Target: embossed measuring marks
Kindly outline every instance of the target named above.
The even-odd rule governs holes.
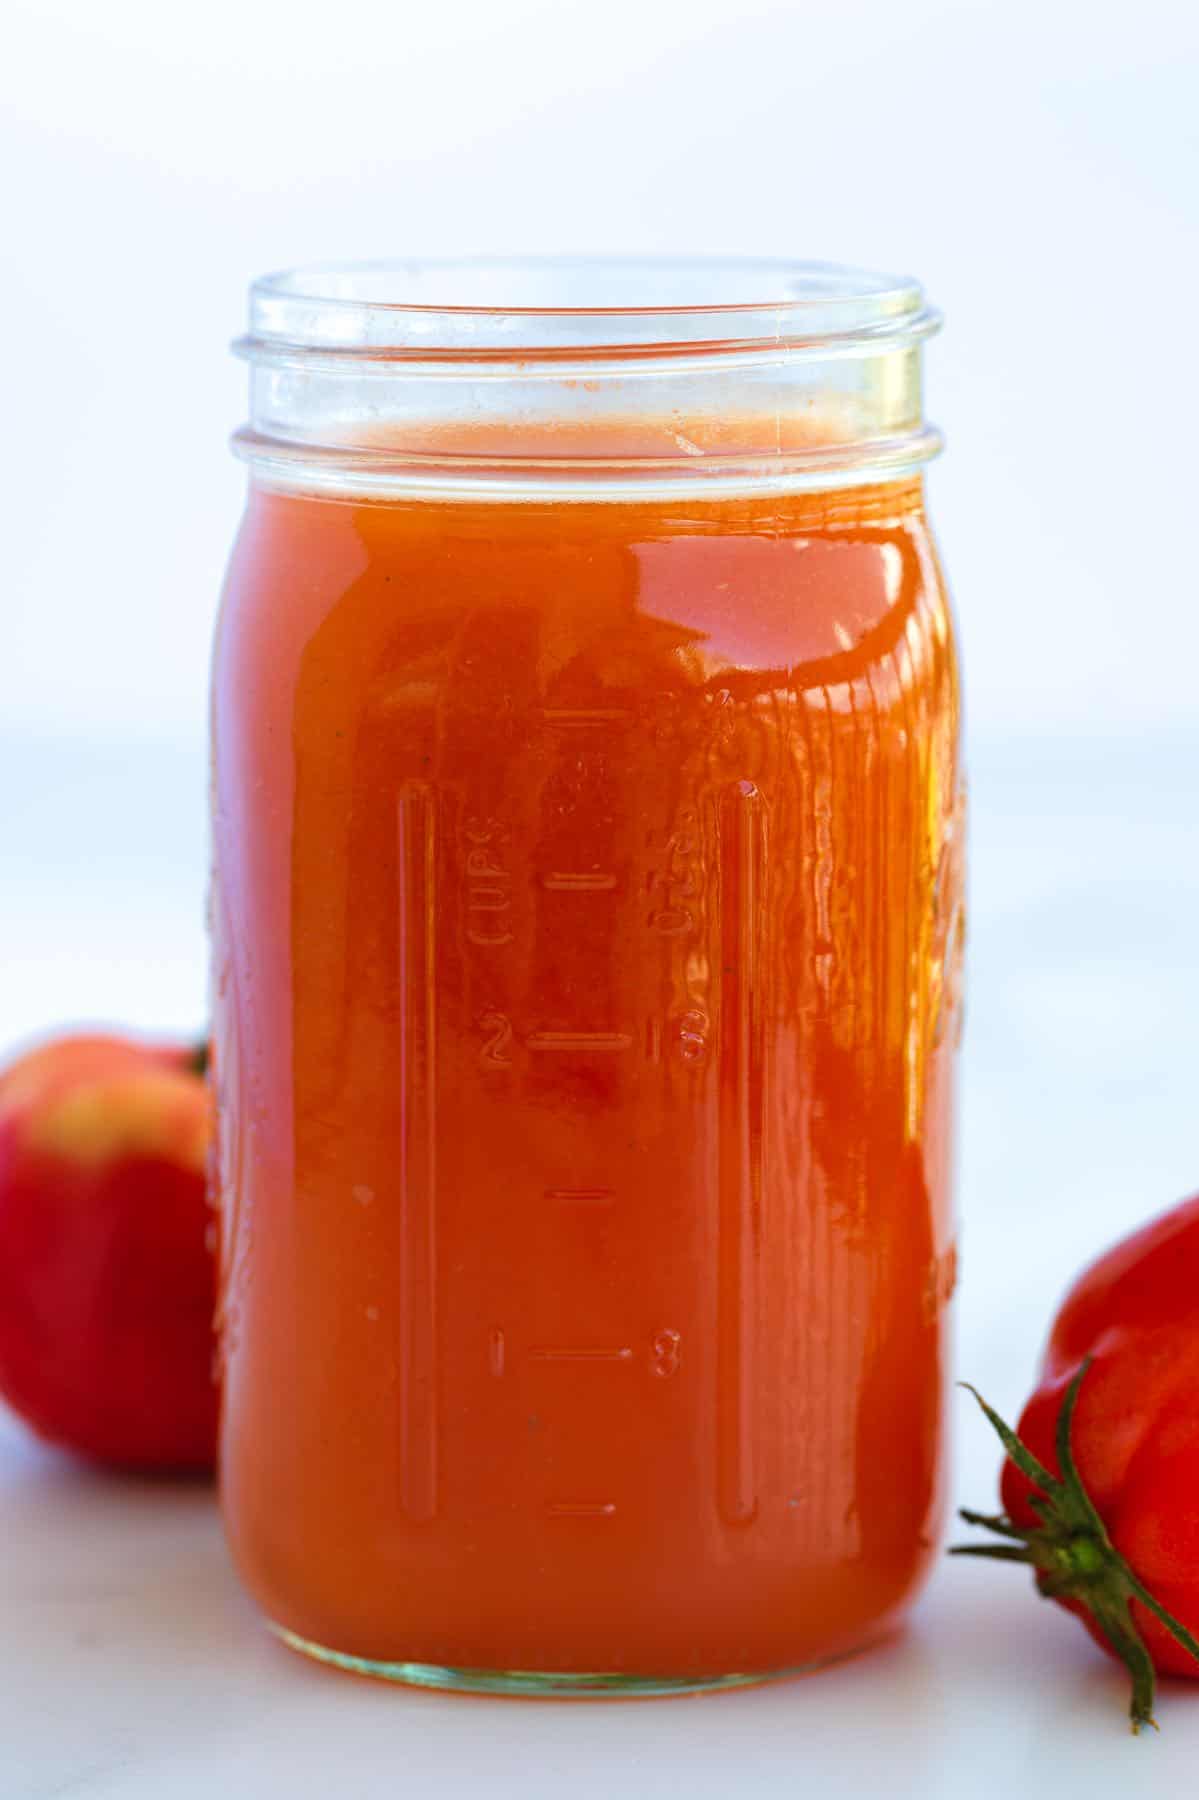
[[[630,1034],[618,1032],[534,1031],[523,1038],[524,1047],[533,1052],[618,1052],[630,1049],[635,1041]],[[511,1067],[515,1033],[511,1020],[504,1014],[489,1010],[479,1015],[477,1023],[485,1038],[478,1054],[482,1067],[505,1069]]]
[[[642,1359],[631,1345],[533,1345],[524,1350],[523,1355],[530,1363],[556,1365],[606,1365],[634,1369]],[[678,1373],[682,1355],[682,1334],[670,1327],[654,1333],[644,1352],[651,1374],[658,1380],[668,1379]],[[571,1499],[554,1499],[546,1502],[544,1509],[548,1517],[575,1518],[607,1518],[615,1516],[618,1508],[613,1500]],[[504,1379],[512,1372],[507,1330],[493,1325],[488,1335],[488,1355],[490,1371],[495,1379]]]
[[[470,819],[464,829],[466,844],[464,871],[466,933],[468,940],[475,945],[496,946],[510,942],[511,878],[505,855],[505,831],[496,819]]]
[[[607,1055],[639,1050],[647,1063],[660,1064],[669,1056],[693,1065],[705,1061],[714,1035],[705,975],[697,974],[691,952],[696,938],[703,934],[707,904],[703,825],[697,801],[679,806],[663,825],[647,831],[632,872],[642,928],[666,945],[673,998],[663,1013],[653,1012],[637,1030],[545,1028],[523,1032],[500,1006],[483,1009],[474,1021],[482,1036],[478,1061],[485,1070],[511,1069],[518,1044],[538,1056],[595,1052]],[[503,946],[512,940],[512,872],[508,855],[508,830],[501,818],[473,817],[466,827],[463,863],[468,943],[483,949]],[[589,770],[602,768],[611,736],[644,720],[632,707],[548,707],[541,710],[542,722],[570,746],[566,758],[586,791]],[[526,876],[542,891],[568,898],[615,894],[622,883],[616,871],[597,865],[585,868],[555,867]],[[668,715],[651,720],[655,736],[674,730]],[[674,696],[659,697],[669,713]],[[713,701],[731,704],[723,690]],[[733,784],[737,799],[748,784]]]
[[[591,1368],[595,1380],[628,1380],[647,1368],[656,1382],[676,1375],[682,1359],[682,1334],[667,1326],[639,1346],[631,1342],[532,1341],[516,1347],[507,1328],[493,1324],[488,1335],[488,1367],[495,1380],[509,1380],[522,1364],[543,1370],[550,1381]],[[518,1045],[534,1059],[625,1058],[641,1050],[649,1063],[661,1061],[665,1031],[662,1019],[650,1020],[644,1037],[615,1023],[608,1029],[572,1029],[557,1025],[522,1031],[496,1012],[479,1021],[486,1034],[483,1058],[493,1068],[510,1066],[513,1046]],[[687,859],[698,851],[694,815],[683,821],[683,829],[659,833],[645,891],[648,928],[660,937],[688,931],[694,922],[685,902],[695,889]],[[602,758],[608,735],[633,723],[635,715],[625,708],[545,708],[544,725],[576,744],[579,770]],[[619,890],[622,879],[599,861],[582,866],[560,863],[531,877],[560,906],[593,905]],[[611,1183],[597,1182],[553,1184],[542,1189],[541,1200],[551,1215],[577,1222],[572,1228],[587,1233],[589,1219],[611,1218],[621,1199]],[[551,1498],[543,1504],[547,1518],[601,1521],[616,1516],[617,1501],[601,1496],[576,1495]]]
[[[696,923],[694,904],[699,895],[702,876],[701,847],[697,812],[692,808],[681,808],[670,830],[650,833],[647,838],[651,856],[646,882],[650,905],[647,921],[650,930],[658,935],[673,936],[693,931]]]
[[[565,872],[552,872],[541,877],[541,884],[548,891],[582,893],[612,891],[617,885],[617,878],[614,874],[598,872],[569,873]]]
[[[452,866],[439,850],[437,797],[425,782],[405,785],[399,800],[401,1037],[401,1340],[399,1360],[403,1503],[410,1517],[431,1518],[437,1507],[436,1248],[436,883],[451,880],[458,886],[465,952],[489,985],[503,976],[504,950],[521,932],[525,887],[539,888],[553,907],[604,907],[621,891],[642,932],[662,947],[651,1016],[589,1029],[512,1019],[502,1002],[477,1013],[478,1067],[491,1080],[508,1080],[519,1058],[526,1070],[546,1059],[635,1059],[649,1069],[668,1063],[719,1072],[715,1487],[718,1510],[729,1523],[748,1523],[758,1510],[752,1406],[759,1285],[763,1081],[761,985],[766,813],[761,793],[750,781],[729,781],[707,797],[686,798],[641,841],[628,874],[566,851],[546,869],[522,868],[504,819],[480,814],[466,818]],[[682,1333],[665,1325],[644,1340],[530,1341],[498,1323],[489,1326],[481,1349],[491,1378],[502,1382],[538,1368],[552,1388],[573,1370],[589,1381],[672,1380],[685,1360]],[[632,710],[601,708],[545,708],[544,725],[571,743],[571,768],[603,770],[603,739],[635,722]],[[539,1204],[583,1234],[619,1213],[623,1196],[602,1178],[544,1186]],[[550,1518],[604,1519],[616,1515],[616,1500],[584,1493],[548,1498],[543,1505]]]
[[[595,726],[630,725],[636,716],[630,708],[542,708],[542,718],[547,725],[572,730],[581,730]]]
[[[502,819],[472,818],[465,829],[464,878],[467,940],[476,947],[493,948],[512,942],[512,875],[507,854],[508,833]],[[482,1011],[475,1023],[484,1035],[478,1058],[484,1069],[500,1070],[512,1067],[514,1046],[519,1043],[534,1054],[619,1053],[633,1048],[633,1034],[619,1030],[536,1029],[519,1035],[510,1017],[498,1008]],[[576,754],[582,760],[593,753],[587,739],[633,722],[634,715],[628,708],[544,708],[541,716],[546,726],[582,740]],[[552,868],[531,877],[544,891],[566,897],[613,893],[619,886],[617,874],[607,868]]]
[[[534,1051],[576,1052],[585,1051],[618,1052],[630,1049],[634,1041],[631,1034],[611,1031],[536,1031],[525,1039],[527,1047]]]
[[[638,1359],[638,1352],[630,1346],[533,1346],[524,1353],[532,1362],[634,1365]],[[653,1334],[646,1351],[650,1371],[661,1379],[674,1375],[680,1367],[682,1339],[678,1330],[668,1328]],[[498,1380],[508,1372],[509,1365],[506,1329],[494,1325],[489,1332],[489,1361],[491,1372]]]

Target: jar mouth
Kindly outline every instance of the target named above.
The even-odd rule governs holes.
[[[525,499],[735,493],[899,479],[919,469],[939,449],[940,435],[922,418],[921,343],[940,323],[917,281],[834,264],[759,259],[477,258],[329,265],[270,274],[251,287],[249,332],[235,347],[250,362],[250,422],[233,440],[260,480],[362,495],[430,494]]]
[[[331,358],[392,363],[607,361],[611,359],[868,355],[927,337],[941,322],[916,280],[844,265],[759,258],[473,258],[332,264],[291,269],[263,276],[250,289],[250,330],[234,347],[254,363],[290,364]]]

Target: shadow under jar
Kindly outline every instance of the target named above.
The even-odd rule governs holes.
[[[920,344],[937,323],[915,283],[822,265],[475,262],[317,269],[264,279],[251,294],[252,422],[236,439],[252,479],[218,625],[214,672],[213,919],[225,1518],[242,1577],[282,1637],[319,1658],[400,1680],[499,1692],[669,1691],[758,1678],[840,1657],[883,1633],[912,1598],[933,1553],[940,1509],[946,1306],[955,1278],[950,1166],[964,882],[957,690],[951,621],[925,512],[921,468],[939,442],[920,414]]]

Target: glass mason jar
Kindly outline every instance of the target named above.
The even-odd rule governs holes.
[[[261,280],[250,296],[251,423],[236,438],[252,481],[220,617],[214,670],[214,991],[222,1227],[223,1501],[242,1577],[284,1639],[328,1662],[408,1681],[510,1691],[670,1691],[758,1678],[836,1658],[884,1632],[920,1584],[938,1533],[947,1303],[954,1281],[951,1144],[962,922],[962,807],[952,623],[924,508],[921,468],[939,442],[921,418],[921,343],[937,323],[915,283],[816,264],[463,263],[318,269]]]

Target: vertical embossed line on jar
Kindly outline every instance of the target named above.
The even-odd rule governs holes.
[[[757,1509],[753,1399],[757,1384],[758,1291],[760,1282],[764,1051],[761,983],[762,917],[765,901],[766,824],[763,797],[753,781],[731,783],[720,795],[718,833],[720,848],[719,902],[721,934],[719,1220],[717,1255],[720,1294],[717,1319],[719,1380],[717,1425],[720,1505],[726,1519],[736,1523],[751,1521]]]
[[[938,1507],[952,1035],[935,1030],[951,932],[957,717],[945,602],[928,536],[919,470],[937,443],[920,410],[920,345],[935,321],[915,284],[806,265],[475,265],[305,272],[261,283],[251,306],[251,496],[223,607],[214,671],[216,851],[227,939],[254,981],[219,983],[217,1039],[255,1044],[264,1154],[236,1159],[235,1254],[247,1276],[226,1384],[223,1507],[242,1575],[287,1640],[338,1663],[408,1680],[519,1691],[659,1691],[759,1676],[832,1657],[866,1640],[905,1604],[926,1565]]]
[[[409,782],[401,788],[398,806],[399,850],[398,988],[401,1024],[398,1045],[400,1262],[398,1270],[399,1382],[402,1504],[410,1517],[423,1520],[435,1515],[437,1495],[438,1400],[436,1370],[437,1306],[437,923],[437,853],[435,797],[427,783]]]

